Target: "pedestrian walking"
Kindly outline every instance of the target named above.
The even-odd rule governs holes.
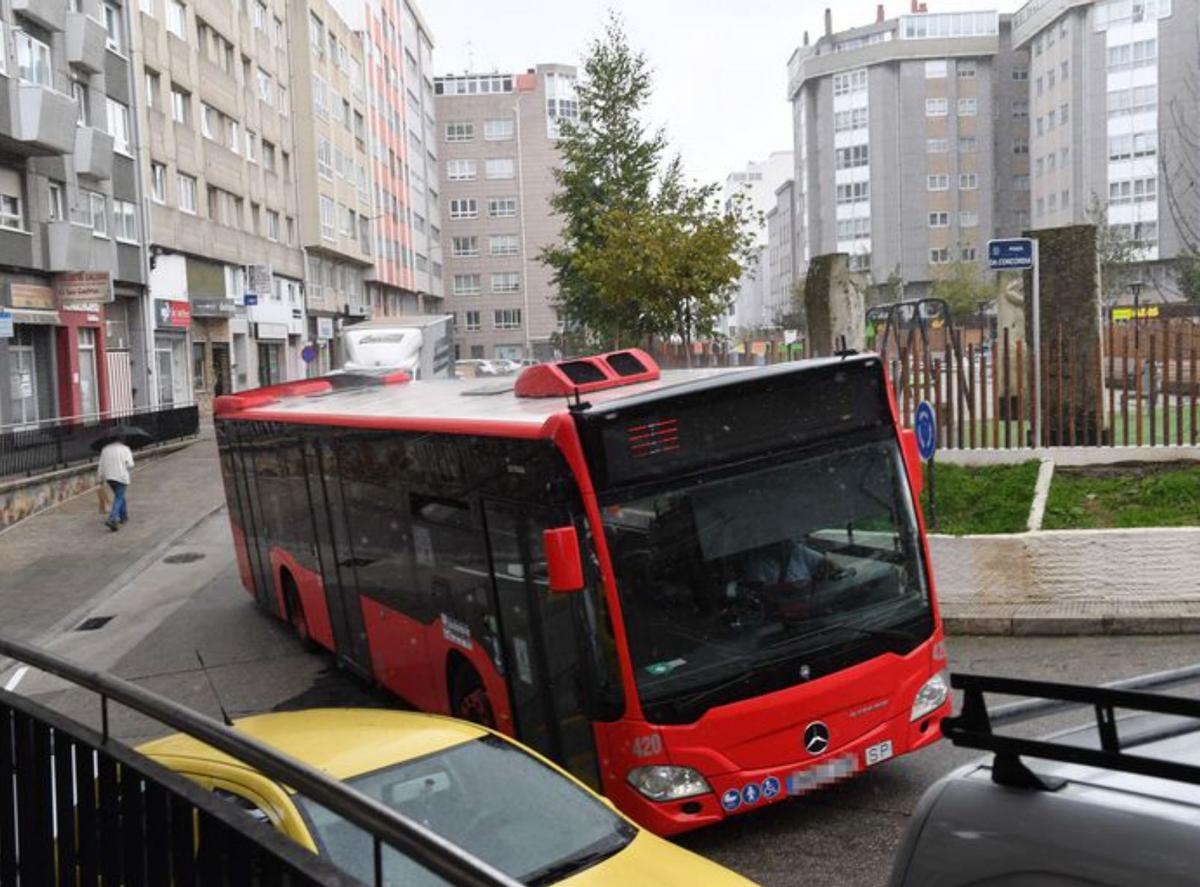
[[[115,532],[119,529],[119,525],[127,522],[128,517],[126,499],[126,492],[130,482],[130,472],[134,465],[133,455],[123,436],[116,436],[113,440],[107,443],[101,451],[98,467],[98,476],[100,483],[105,484],[113,491],[113,503],[105,523],[111,531]]]

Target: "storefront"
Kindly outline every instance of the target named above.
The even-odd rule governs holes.
[[[186,404],[191,402],[188,345],[188,332],[191,326],[190,304],[186,301],[179,300],[155,299],[154,303],[155,311],[154,356],[152,375],[155,381],[158,405],[165,406]]]

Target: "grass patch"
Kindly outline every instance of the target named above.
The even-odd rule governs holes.
[[[1026,528],[1039,466],[1037,459],[1018,464],[994,466],[967,467],[943,463],[936,464],[936,508],[939,532],[955,535],[1023,532]],[[925,488],[921,498],[927,529],[933,531],[929,501],[928,465],[926,469]]]
[[[1200,467],[1194,463],[1159,463],[1151,465],[1125,465],[1063,469],[1056,469],[1048,501],[1043,525],[1045,529],[1075,529],[1190,526],[1200,525]]]

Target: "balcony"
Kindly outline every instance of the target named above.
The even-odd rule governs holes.
[[[74,150],[75,169],[78,175],[97,180],[109,180],[112,174],[114,142],[112,135],[92,127],[78,126],[75,131]]]
[[[67,0],[12,0],[12,8],[13,12],[51,31],[59,32],[64,31],[67,11]]]
[[[93,74],[103,71],[107,35],[104,27],[101,23],[82,13],[71,12],[66,15],[65,41],[67,61]]]
[[[77,108],[75,101],[71,97],[40,85],[9,81],[7,114],[0,115],[0,136],[10,143],[4,146],[24,155],[61,155],[70,153],[74,149]]]
[[[48,270],[52,272],[79,271],[106,271],[113,273],[116,269],[116,252],[113,240],[94,236],[91,228],[66,221],[45,223],[45,253]]]

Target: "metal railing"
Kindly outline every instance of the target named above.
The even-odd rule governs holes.
[[[372,837],[375,885],[383,885],[383,849],[386,845],[447,882],[470,887],[517,887],[518,882],[416,822],[254,738],[125,680],[81,667],[31,645],[0,637],[0,653],[99,694],[102,731],[98,733],[7,691],[0,691],[0,887],[18,884],[203,884],[248,884],[347,885],[357,880],[109,736],[109,702],[116,702],[229,755],[330,810]]]
[[[49,420],[30,426],[11,426],[0,428],[0,479],[31,475],[89,461],[97,456],[91,445],[114,428],[127,425],[142,429],[158,444],[196,435],[199,428],[199,413],[196,405],[146,409],[129,413],[66,417]]]

